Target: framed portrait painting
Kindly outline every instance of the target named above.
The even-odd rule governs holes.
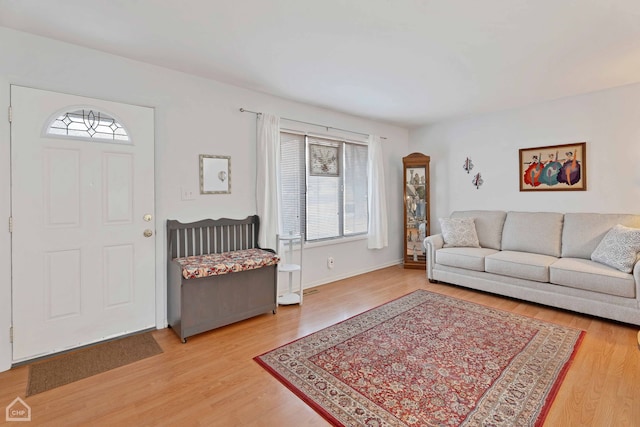
[[[519,171],[520,191],[586,191],[587,187],[586,150],[586,142],[577,142],[579,143],[519,149]]]

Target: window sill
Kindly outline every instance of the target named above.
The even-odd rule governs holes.
[[[353,241],[367,240],[368,236],[365,234],[361,235],[334,239],[314,242],[306,242],[304,245],[305,248],[312,248],[326,246],[348,243],[355,242]]]

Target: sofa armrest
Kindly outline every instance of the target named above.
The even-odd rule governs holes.
[[[429,236],[424,239],[424,244],[426,251],[426,275],[429,280],[433,280],[433,275],[432,271],[435,264],[435,254],[437,250],[442,248],[444,244],[444,240],[441,234],[438,234]]]
[[[635,295],[638,306],[640,309],[640,261],[636,261],[636,263],[633,270],[633,275],[635,282],[635,287],[636,293]]]

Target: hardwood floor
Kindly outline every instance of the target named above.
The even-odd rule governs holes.
[[[192,337],[184,345],[170,329],[154,331],[154,336],[164,350],[163,354],[39,394],[24,398],[29,366],[22,366],[0,374],[0,423],[4,422],[4,408],[19,395],[32,409],[32,422],[24,425],[65,426],[146,426],[327,426],[326,421],[251,359],[255,356],[417,289],[424,289],[588,331],[550,411],[544,426],[640,426],[640,354],[637,338],[639,328],[447,285],[427,283],[423,272],[395,266],[319,287],[305,297],[303,306],[281,306],[276,315],[265,315]]]

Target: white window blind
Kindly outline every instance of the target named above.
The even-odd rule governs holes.
[[[305,210],[305,135],[280,132],[281,144],[280,178],[281,194],[281,205],[280,215],[282,216],[283,234],[299,234],[304,231],[304,226],[301,220],[306,215]]]
[[[280,167],[283,232],[286,234],[304,232],[306,241],[324,240],[366,233],[368,217],[367,186],[367,145],[321,137],[281,132],[281,162]],[[337,153],[337,171],[334,163],[328,168],[311,173],[309,146],[330,148],[329,153]]]
[[[368,212],[367,161],[368,155],[367,150],[367,146],[355,144],[345,144],[344,155],[345,162],[344,173],[344,186],[345,190],[344,199],[344,235],[366,233],[368,226]]]

